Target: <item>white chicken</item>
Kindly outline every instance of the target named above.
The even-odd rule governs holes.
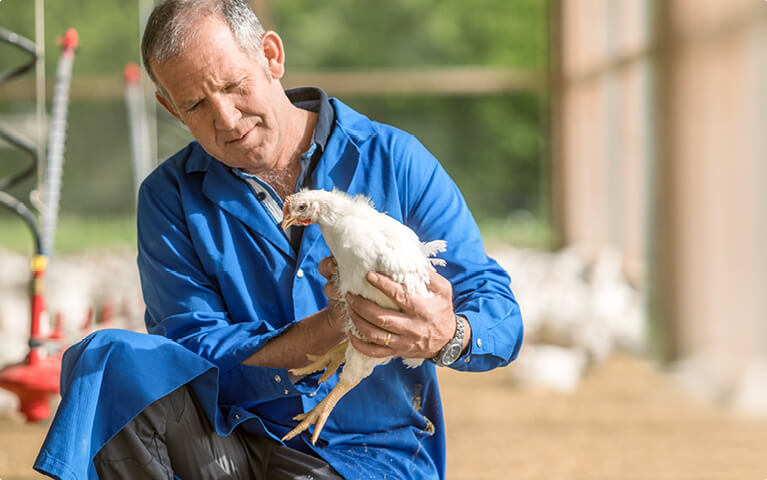
[[[337,275],[333,278],[343,298],[346,293],[357,294],[387,308],[399,310],[396,304],[366,280],[366,274],[370,271],[380,272],[405,286],[409,292],[428,297],[432,295],[428,288],[430,273],[436,265],[445,265],[444,260],[431,257],[446,250],[446,242],[442,240],[422,242],[411,229],[394,219],[376,210],[369,199],[363,195],[353,197],[341,191],[305,190],[285,198],[282,227],[286,229],[295,224],[303,225],[318,224],[337,265]],[[371,374],[376,366],[388,363],[393,357],[377,358],[363,355],[347,340],[320,357],[309,356],[312,363],[305,367],[290,371],[295,375],[304,375],[326,369],[319,382],[324,382],[345,362],[337,384],[320,403],[309,412],[297,415],[294,419],[302,421],[282,439],[289,440],[315,424],[311,442],[315,443],[330,413],[340,399],[362,380]],[[348,334],[362,337],[347,314],[345,329]],[[413,368],[421,365],[422,359],[403,359],[406,366]]]

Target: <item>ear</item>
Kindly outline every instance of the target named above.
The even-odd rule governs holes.
[[[284,64],[285,60],[284,47],[281,39],[277,33],[273,31],[266,31],[262,38],[262,52],[266,59],[267,63],[267,67],[273,78],[278,80],[281,79],[285,72]]]
[[[183,123],[175,109],[169,100],[159,92],[157,90],[155,93],[155,97],[160,104],[174,117]]]

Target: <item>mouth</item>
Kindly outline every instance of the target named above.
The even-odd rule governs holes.
[[[234,145],[234,146],[245,143],[255,129],[255,126],[246,131],[240,136],[236,138],[230,140],[226,140],[224,143],[227,145]]]

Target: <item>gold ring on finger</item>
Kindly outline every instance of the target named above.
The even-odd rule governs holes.
[[[391,332],[388,332],[384,343],[384,346],[388,346],[391,339]]]

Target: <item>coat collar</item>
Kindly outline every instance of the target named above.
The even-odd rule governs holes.
[[[293,250],[287,238],[279,228],[271,217],[259,202],[247,182],[239,178],[226,166],[206,155],[209,161],[202,184],[202,193],[213,203],[245,224],[256,234],[263,237],[288,256],[293,257]]]
[[[229,168],[206,153],[197,142],[192,142],[191,147],[197,154],[190,155],[186,163],[185,170],[188,175],[197,172],[205,174],[202,186],[202,193],[210,200],[251,228],[254,233],[263,237],[290,258],[294,258],[295,254],[288,240],[258,202],[247,183],[236,177]],[[314,188],[329,190],[336,188],[352,194],[365,193],[364,180],[359,168],[360,145],[376,133],[375,124],[336,99],[330,100],[336,114],[335,122],[324,152],[313,174]],[[297,259],[300,264],[309,253],[321,236],[320,228],[313,226],[305,229]]]

